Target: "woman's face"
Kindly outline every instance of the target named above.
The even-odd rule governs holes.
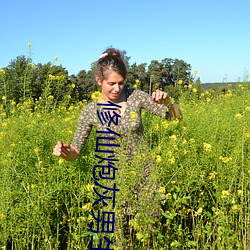
[[[99,78],[100,77],[96,77],[96,80],[97,84],[101,86],[102,88],[103,99],[106,101],[116,102],[119,101],[119,97],[124,87],[124,78],[119,74],[116,72],[112,71],[108,73],[106,79],[105,78],[102,82]]]

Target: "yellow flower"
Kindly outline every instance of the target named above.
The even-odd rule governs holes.
[[[91,95],[91,99],[94,101],[99,101],[103,99],[103,96],[101,92],[97,91],[93,92]]]
[[[188,88],[191,89],[192,89],[193,85],[192,87],[192,84],[188,84]]]
[[[132,111],[130,114],[131,119],[132,121],[136,121],[138,118],[138,114],[136,112]]]
[[[198,70],[194,69],[196,70],[193,70],[193,73],[196,74],[198,73]]]
[[[250,111],[250,107],[248,105],[245,109],[246,111]]]
[[[93,191],[94,184],[87,184],[86,187],[87,191]]]
[[[232,159],[231,157],[226,157],[220,156],[219,159],[222,160],[223,163],[227,163],[233,160]]]
[[[1,213],[0,216],[0,221],[5,219],[5,215]]]
[[[178,80],[178,84],[181,85],[182,85],[183,81],[182,80]]]
[[[225,197],[230,195],[230,191],[228,190],[223,190],[222,193],[222,197]]]
[[[177,136],[176,135],[173,135],[169,136],[169,139],[173,141],[176,141],[177,140]]]
[[[28,42],[28,47],[31,47],[32,45],[32,43],[30,42]]]
[[[194,215],[197,216],[201,215],[203,210],[203,208],[201,206],[195,213]]]
[[[163,195],[166,191],[165,187],[160,187],[159,189],[159,193],[163,193]]]
[[[58,56],[55,56],[54,59],[54,61],[58,61]]]
[[[235,204],[232,206],[232,210],[236,211],[239,210],[239,206],[236,204]]]
[[[175,162],[175,157],[173,155],[169,160],[168,158],[168,161],[172,166]]]
[[[33,189],[37,187],[37,185],[35,184],[31,184],[31,188]]]
[[[162,159],[160,155],[156,155],[156,159],[155,160],[157,164],[161,163],[162,161]]]
[[[197,89],[195,88],[193,88],[192,91],[193,93],[197,93]]]
[[[204,142],[203,145],[204,150],[208,152],[211,152],[212,148],[211,144],[207,143]]]
[[[134,89],[137,89],[137,85],[135,83],[133,86]]]
[[[172,197],[171,193],[167,193],[169,194],[166,194],[166,199],[171,199]]]
[[[168,127],[168,123],[165,119],[162,123],[162,127],[166,129]]]
[[[6,100],[6,96],[2,96],[2,100]]]
[[[73,89],[75,88],[75,84],[73,82],[71,85],[72,90]]]
[[[239,113],[238,112],[235,116],[235,117],[237,120],[241,120],[242,119],[242,115]]]
[[[5,70],[4,69],[0,69],[0,75],[5,75]]]
[[[141,82],[139,81],[141,80],[137,79],[135,81],[137,84]]]
[[[38,147],[37,147],[33,150],[37,153],[41,151],[42,150]]]
[[[241,190],[237,190],[237,193],[240,197],[243,193],[243,191]]]
[[[215,178],[217,174],[217,172],[211,172],[208,178],[210,180]]]

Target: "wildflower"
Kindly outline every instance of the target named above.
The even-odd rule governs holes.
[[[55,76],[54,76],[51,74],[49,74],[48,78],[49,76],[49,80],[55,80]]]
[[[250,111],[250,107],[248,105],[245,109],[246,111]]]
[[[2,100],[6,100],[6,96],[2,96]]]
[[[184,138],[182,142],[183,145],[186,145],[187,144],[187,140]]]
[[[198,70],[193,70],[193,73],[196,74],[198,73]]]
[[[176,141],[177,140],[177,136],[176,135],[173,135],[169,136],[169,139],[173,141]]]
[[[32,45],[32,43],[30,42],[28,42],[28,47],[31,47]]]
[[[93,92],[91,95],[91,99],[94,101],[99,101],[103,99],[103,96],[101,92],[97,91]]]
[[[132,121],[136,121],[138,118],[138,114],[136,112],[132,111],[130,114],[131,119]]]
[[[192,91],[193,93],[197,93],[197,89],[195,88],[193,88]]]
[[[211,172],[208,178],[210,180],[214,179],[216,177],[217,173],[218,172]]]
[[[236,211],[239,210],[239,206],[236,204],[235,204],[232,206],[232,210]]]
[[[226,164],[227,163],[233,160],[232,159],[231,157],[226,157],[220,156],[219,159],[223,161],[222,162]]]
[[[240,197],[243,193],[243,191],[241,190],[237,190],[237,193]]]
[[[37,153],[41,151],[42,150],[38,147],[37,147],[33,150]]]
[[[33,69],[37,67],[36,66],[33,62],[31,65],[32,70]]]
[[[171,121],[171,124],[175,126],[178,125],[179,121],[178,119],[175,119]]]
[[[159,193],[163,193],[163,195],[166,191],[165,187],[160,187],[159,189]]]
[[[222,197],[224,198],[230,195],[230,191],[228,190],[223,190],[222,193]]]
[[[62,165],[64,163],[64,159],[62,158],[61,157],[58,161],[59,165]]]
[[[93,189],[94,185],[92,184],[87,184],[86,187],[87,191],[93,191]]]
[[[139,81],[141,80],[137,79],[135,81],[137,84],[141,82]]]
[[[172,194],[171,193],[167,193],[169,194],[166,194],[166,199],[171,199],[172,198]]]
[[[156,159],[155,160],[157,164],[161,163],[162,161],[162,159],[160,155],[156,155]]]
[[[192,84],[188,84],[188,88],[191,89],[192,89]]]
[[[178,80],[178,84],[181,85],[182,85],[183,81],[182,80]]]
[[[168,127],[168,123],[165,119],[162,123],[162,127],[166,129]]]
[[[31,184],[31,188],[33,189],[37,187],[37,185],[35,184]]]
[[[17,105],[16,104],[16,103],[13,99],[10,104],[13,106]]]
[[[156,131],[160,130],[159,129],[159,124],[155,124],[154,129]]]
[[[48,100],[53,100],[54,98],[54,96],[50,95],[48,96]]]
[[[172,166],[175,162],[175,157],[173,155],[169,160],[168,158],[168,161]]]
[[[137,85],[135,83],[133,86],[134,89],[137,89]]]
[[[73,89],[75,88],[75,84],[73,82],[71,85],[72,90]]]
[[[246,132],[248,133],[245,133],[245,138],[250,138],[250,132]]]
[[[194,215],[197,216],[201,215],[203,210],[203,208],[201,206],[195,213]]]
[[[204,142],[203,145],[204,150],[208,152],[211,152],[212,148],[211,144],[207,143]]]
[[[58,61],[58,56],[55,56],[54,59],[54,61]]]
[[[191,144],[195,143],[195,139],[194,138],[190,138],[189,141],[190,145]]]
[[[5,215],[1,213],[0,216],[0,221],[3,220],[4,220],[5,216]]]
[[[131,171],[130,173],[132,173],[130,174],[136,176],[137,175],[135,171]]]
[[[5,70],[4,69],[0,69],[0,75],[5,75]]]
[[[242,119],[242,115],[239,113],[238,112],[235,116],[235,117],[237,120],[241,120]]]
[[[169,183],[174,184],[177,182],[174,180],[173,180]]]

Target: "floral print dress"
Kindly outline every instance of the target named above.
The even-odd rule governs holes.
[[[154,114],[166,119],[169,118],[169,114],[167,106],[163,104],[158,104],[153,101],[150,95],[142,91],[134,89],[125,89],[126,101],[126,107],[123,115],[119,119],[117,125],[110,123],[110,129],[120,134],[118,141],[125,143],[127,146],[126,154],[131,155],[135,155],[137,150],[140,143],[143,138],[143,128],[141,112],[143,108]],[[81,114],[78,124],[77,130],[71,144],[80,152],[84,145],[90,133],[93,126],[95,126],[98,131],[107,131],[106,128],[108,127],[106,123],[102,124],[101,123],[97,115],[97,110],[103,112],[102,106],[98,105],[98,101],[93,101],[87,105]],[[113,143],[117,143],[116,139]]]

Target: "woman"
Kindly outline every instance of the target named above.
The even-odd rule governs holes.
[[[127,70],[120,51],[109,47],[100,57],[96,64],[95,77],[97,84],[101,86],[103,99],[99,101],[90,102],[83,110],[79,120],[78,127],[73,140],[71,144],[64,143],[59,141],[54,148],[53,154],[66,160],[71,161],[77,159],[88,137],[93,126],[94,126],[100,131],[106,131],[107,124],[102,124],[98,118],[97,111],[102,112],[103,108],[99,104],[108,104],[108,101],[120,106],[119,110],[113,111],[120,115],[117,125],[111,123],[109,128],[120,135],[116,137],[115,144],[119,141],[123,147],[117,149],[118,153],[118,158],[125,153],[128,159],[120,163],[119,174],[122,175],[119,187],[123,195],[120,199],[119,204],[122,209],[118,216],[122,221],[116,228],[126,227],[125,229],[128,235],[128,221],[124,223],[124,218],[128,220],[134,217],[135,213],[139,214],[138,211],[143,211],[146,219],[153,217],[153,212],[159,207],[153,205],[153,201],[158,201],[154,198],[158,186],[149,184],[149,169],[151,164],[148,160],[150,155],[144,150],[145,157],[140,162],[139,167],[142,174],[135,174],[137,179],[126,179],[127,175],[126,168],[132,167],[132,169],[139,166],[132,162],[133,156],[137,155],[139,149],[143,143],[143,128],[141,116],[141,109],[143,108],[154,114],[166,119],[175,118],[181,118],[182,114],[177,104],[171,101],[167,93],[159,91],[152,94],[152,97],[143,91],[124,88],[124,84],[127,74]],[[131,192],[133,197],[129,199],[125,191]],[[146,204],[148,206],[143,210],[142,206]],[[119,238],[124,240],[124,235]],[[111,147],[113,151],[115,147]],[[140,166],[143,166],[141,171]]]
[[[102,89],[103,100],[98,103],[107,103],[110,101],[122,107],[119,111],[121,117],[120,122],[115,129],[119,131],[127,143],[131,147],[136,148],[142,138],[143,132],[143,128],[141,118],[141,108],[144,108],[152,113],[168,119],[171,118],[181,118],[182,116],[180,109],[176,103],[173,103],[167,93],[161,91],[152,93],[152,98],[144,92],[132,89],[124,89],[124,84],[127,74],[127,70],[120,51],[110,48],[101,55],[96,65],[95,79],[98,85],[100,85]],[[83,111],[81,115],[76,133],[72,143],[70,144],[64,143],[59,141],[54,148],[53,154],[69,161],[77,159],[84,144],[90,132],[93,125],[101,129],[105,129],[107,125],[103,126],[98,120],[96,114],[96,110],[100,107],[96,106],[96,102],[91,102]],[[131,123],[131,112],[135,112],[137,119]],[[133,136],[129,136],[132,132]]]

